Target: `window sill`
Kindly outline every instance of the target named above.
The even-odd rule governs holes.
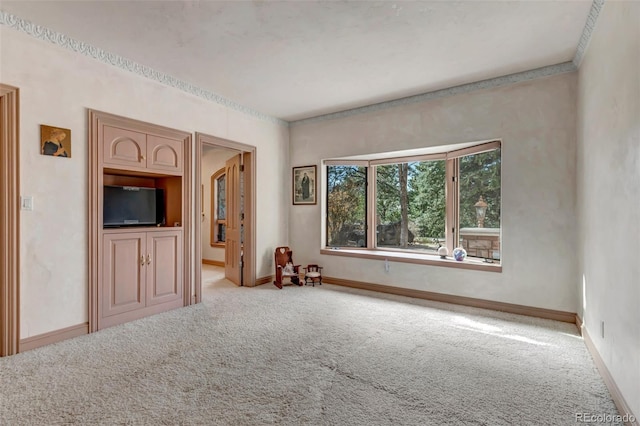
[[[380,250],[374,249],[331,248],[324,248],[320,250],[320,254],[378,260],[387,260],[393,262],[397,262],[436,266],[464,269],[485,271],[502,273],[502,268],[501,264],[494,264],[486,263],[480,260],[465,259],[464,261],[456,261],[452,258],[442,259],[436,255],[422,254]]]
[[[225,243],[223,242],[216,242],[214,243],[210,243],[211,248],[212,247],[216,247],[223,248],[225,247]]]

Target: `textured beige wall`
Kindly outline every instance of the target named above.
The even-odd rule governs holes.
[[[315,206],[292,206],[290,216],[290,237],[297,263],[321,263],[328,276],[552,309],[575,312],[577,298],[575,282],[577,258],[575,252],[575,131],[576,73],[571,73],[494,89],[489,89],[332,120],[296,125],[291,128],[291,166],[321,164],[321,159],[499,138],[503,141],[502,219],[503,231],[502,251],[503,273],[462,270],[441,267],[391,263],[389,273],[385,272],[384,261],[369,260],[320,255],[322,221],[320,204]]]
[[[273,266],[263,261],[288,234],[287,220],[288,206],[280,189],[288,186],[288,128],[264,121],[160,84],[0,25],[0,81],[20,88],[21,120],[21,194],[34,196],[35,211],[21,213],[20,241],[21,245],[21,339],[85,322],[88,314],[88,291],[87,210],[88,198],[87,107],[191,132],[197,131],[257,147],[257,277],[269,275]],[[73,157],[68,160],[39,155],[39,124],[47,124],[72,129]]]
[[[602,10],[589,46],[579,71],[578,118],[577,210],[579,215],[580,248],[578,286],[581,297],[580,312],[589,334],[635,416],[640,415],[640,157],[640,3],[607,1]],[[601,321],[605,324],[605,335],[601,336]]]

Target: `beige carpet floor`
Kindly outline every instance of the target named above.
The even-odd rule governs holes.
[[[253,425],[280,424],[291,425],[576,425],[576,413],[618,414],[574,325],[344,288],[331,285],[276,288],[271,284],[253,288],[237,288],[213,272],[205,278],[206,295],[202,304],[165,313],[0,360],[0,425]]]

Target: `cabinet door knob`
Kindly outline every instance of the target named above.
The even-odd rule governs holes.
[[[145,160],[146,159],[144,155],[141,155],[140,158],[141,160]]]
[[[145,265],[145,262],[144,255],[141,255],[140,261],[140,265],[143,266]]]
[[[150,254],[147,254],[147,265],[150,265],[151,263],[151,259]]]

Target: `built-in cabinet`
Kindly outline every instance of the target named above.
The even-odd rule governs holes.
[[[90,251],[93,257],[90,263],[90,330],[94,331],[192,303],[189,283],[190,199],[190,152],[191,134],[180,131],[96,111],[90,111],[90,153],[91,159],[90,222],[91,232]],[[163,189],[164,199],[165,222],[155,227],[138,227],[104,228],[102,220],[104,185],[132,186]]]
[[[123,322],[130,316],[133,319],[170,309],[183,306],[183,289],[182,230],[136,232],[120,232],[108,229],[103,236],[104,263],[102,280],[101,325],[105,327]]]

